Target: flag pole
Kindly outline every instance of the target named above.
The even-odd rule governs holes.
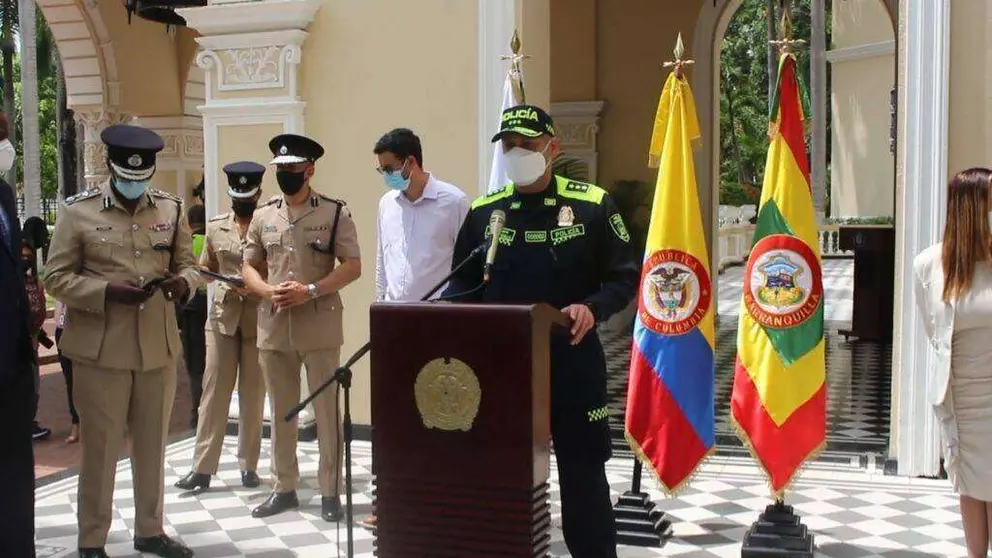
[[[613,509],[616,519],[617,541],[623,544],[646,547],[660,547],[673,533],[672,524],[663,511],[657,507],[648,494],[642,490],[643,465],[640,456],[635,454],[634,459],[631,489],[622,494]],[[685,66],[692,65],[695,61],[685,58],[685,46],[680,32],[673,50],[674,60],[662,63],[662,68],[671,68],[677,78],[682,78]]]
[[[768,556],[781,556],[786,555],[797,558],[814,558],[815,539],[792,506],[785,503],[784,492],[774,497],[774,502],[766,507],[746,533],[742,545],[741,558],[760,558]],[[791,0],[785,0],[782,5],[782,15],[780,21],[780,40],[768,41],[779,48],[780,56],[792,54],[806,42],[802,40],[792,38],[792,24],[790,14]]]

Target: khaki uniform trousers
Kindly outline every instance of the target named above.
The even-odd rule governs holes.
[[[300,365],[305,363],[309,388],[315,389],[332,376],[340,363],[340,348],[299,352],[260,350],[260,361],[265,382],[269,394],[272,419],[272,456],[271,467],[275,492],[287,492],[297,490],[299,483],[299,470],[297,457],[298,421],[286,422],[284,416],[300,402],[301,390]],[[338,409],[338,385],[334,384],[312,402],[318,434],[319,458],[318,480],[322,496],[327,497],[339,496],[343,489],[342,468],[342,442],[341,421]]]
[[[244,338],[240,328],[235,335],[229,336],[213,330],[206,330],[206,368],[203,380],[203,392],[200,404],[193,472],[211,475],[216,475],[227,424],[231,397],[237,380],[239,399],[239,431],[238,457],[241,470],[256,471],[260,452],[265,390],[262,380],[255,337]]]
[[[135,537],[151,537],[163,534],[164,461],[165,445],[176,389],[176,364],[150,371],[134,371],[102,368],[74,359],[74,399],[81,421],[82,464],[78,488],[79,547],[104,547],[112,520],[112,505],[118,457],[126,434],[129,442],[135,504]]]

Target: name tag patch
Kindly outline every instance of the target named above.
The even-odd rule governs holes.
[[[525,243],[545,243],[547,240],[547,231],[540,230],[542,231],[525,231]]]
[[[552,243],[555,245],[561,244],[565,242],[585,235],[584,225],[580,224],[575,226],[563,228],[555,229],[551,231],[551,235]]]
[[[165,221],[167,222],[163,222],[155,223],[149,226],[149,230],[155,232],[159,232],[170,231],[173,227],[171,222]]]
[[[502,245],[508,246],[512,245],[515,239],[516,231],[510,228],[505,227],[500,231],[499,243]],[[491,230],[489,226],[487,226],[484,234],[485,238],[491,238]]]
[[[276,226],[274,225],[265,225],[264,224],[262,233],[274,232],[278,232]]]

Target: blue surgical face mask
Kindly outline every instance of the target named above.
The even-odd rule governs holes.
[[[385,185],[390,189],[400,191],[405,191],[409,188],[411,179],[402,175],[407,166],[405,161],[404,164],[399,170],[383,172],[383,174]]]
[[[148,180],[138,181],[130,181],[115,177],[114,182],[115,189],[125,198],[132,201],[140,198],[145,192],[148,184]]]

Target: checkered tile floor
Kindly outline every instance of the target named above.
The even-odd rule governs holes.
[[[891,378],[891,344],[854,341],[846,342],[837,331],[850,325],[853,290],[853,260],[834,259],[824,261],[826,359],[828,390],[828,451],[822,455],[822,459],[840,462],[859,461],[863,467],[874,461],[882,461],[887,451],[889,434]],[[743,449],[730,424],[729,412],[736,347],[736,334],[742,288],[743,266],[729,267],[718,278],[719,293],[716,350],[716,408],[718,443],[722,452],[728,455],[743,455]],[[626,455],[630,452],[622,434],[631,341],[630,331],[609,331],[602,335],[608,363],[608,393],[615,452]]]
[[[956,500],[946,482],[883,476],[878,470],[820,462],[810,465],[787,498],[814,534],[820,558],[962,556],[966,554]],[[230,558],[246,556],[257,558],[332,558],[344,553],[345,531],[320,520],[316,476],[318,455],[315,443],[301,443],[299,451],[303,485],[300,492],[302,509],[263,520],[250,518],[250,509],[264,499],[267,489],[244,489],[240,485],[234,437],[226,440],[219,473],[209,491],[195,495],[172,488],[172,483],[191,468],[194,441],[187,440],[171,445],[167,453],[165,511],[167,532],[194,548],[198,558]],[[666,499],[647,482],[648,492],[674,523],[674,537],[661,549],[620,547],[620,557],[680,556],[702,558],[739,556],[744,532],[768,502],[765,481],[748,459],[716,455],[706,464],[692,486],[676,499]],[[75,476],[37,489],[38,557],[59,558],[74,556],[76,541],[76,477]],[[124,460],[118,470],[114,504],[114,518],[107,551],[112,557],[138,557],[131,545],[134,511],[130,465]],[[371,448],[367,442],[355,442],[353,454],[356,519],[370,512],[369,500],[364,491],[369,479]],[[607,466],[614,497],[630,488],[631,460],[616,457]],[[552,495],[554,556],[568,556],[560,531],[557,486],[553,477]],[[372,557],[373,538],[370,532],[355,528],[357,558]],[[260,472],[267,475],[269,466],[268,445],[264,443]]]

